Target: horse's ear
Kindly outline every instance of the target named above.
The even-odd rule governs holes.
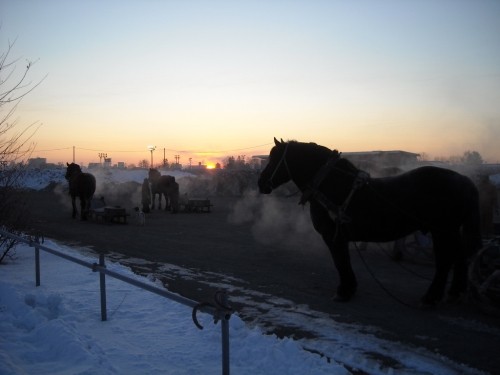
[[[68,163],[66,163],[69,168],[70,164]]]
[[[274,137],[274,141],[276,146],[279,146],[280,144],[280,142],[275,138],[277,137]]]
[[[283,139],[281,137],[281,143],[284,143]]]

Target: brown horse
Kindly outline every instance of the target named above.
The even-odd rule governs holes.
[[[453,278],[449,292],[451,298],[456,298],[467,289],[467,259],[481,247],[478,194],[477,188],[469,178],[450,170],[434,167],[421,167],[396,176],[380,178],[372,178],[365,172],[358,169],[338,152],[313,143],[283,142],[275,139],[275,144],[270,153],[268,164],[261,174],[258,183],[261,193],[268,194],[280,185],[292,180],[302,193],[301,204],[309,203],[313,226],[322,236],[331,253],[340,278],[336,300],[347,301],[355,294],[357,282],[351,266],[348,245],[350,241],[383,242],[397,240],[418,230],[431,233],[436,266],[434,278],[422,300],[425,305],[435,305],[443,296],[449,272],[453,268]]]
[[[77,197],[80,199],[81,214],[81,220],[86,220],[90,206],[96,187],[96,181],[94,176],[89,173],[83,173],[79,165],[74,163],[68,164],[67,162],[67,170],[65,176],[69,183],[69,191],[72,201],[72,217],[75,218],[77,213],[76,205],[75,201]]]
[[[163,175],[156,169],[150,169],[148,176],[151,183],[152,200],[152,204],[151,208],[154,209],[156,201],[156,195],[158,195],[158,209],[161,209],[162,194],[165,198],[165,211],[170,209],[173,213],[177,213],[179,209],[179,185],[175,180],[174,176],[167,175]]]

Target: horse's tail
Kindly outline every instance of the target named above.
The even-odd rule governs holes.
[[[477,188],[473,185],[473,190],[470,194],[469,206],[464,219],[462,229],[463,236],[465,244],[465,254],[467,258],[468,258],[476,254],[477,251],[483,246],[482,241],[480,225],[480,215],[479,194]]]

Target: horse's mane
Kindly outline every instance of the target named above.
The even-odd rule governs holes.
[[[339,166],[343,166],[349,171],[358,171],[359,169],[349,160],[341,156],[343,154],[336,149],[332,150],[325,146],[319,145],[313,142],[301,142],[294,140],[289,140],[286,142],[290,145],[294,145],[294,147],[298,147],[299,150],[314,149],[318,154],[321,159],[327,160],[333,157],[339,156]]]
[[[318,144],[313,142],[305,143],[307,142],[301,142],[294,140],[289,140],[285,143],[288,143],[290,145],[295,145],[300,149],[308,149],[312,148],[319,153],[320,156],[328,157],[332,156],[333,153],[342,154],[336,150],[332,150],[327,147]]]

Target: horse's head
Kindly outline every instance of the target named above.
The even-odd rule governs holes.
[[[153,183],[157,181],[161,175],[161,174],[158,170],[154,168],[150,168],[149,171],[148,176],[150,181]]]
[[[289,142],[281,142],[274,138],[275,146],[271,149],[267,165],[260,175],[258,183],[260,193],[267,194],[271,193],[273,189],[291,180],[291,177],[287,162],[287,154]]]
[[[82,173],[81,167],[78,164],[74,163],[70,163],[72,164],[67,163],[67,170],[65,175],[65,179],[70,180],[71,177],[76,174]]]

